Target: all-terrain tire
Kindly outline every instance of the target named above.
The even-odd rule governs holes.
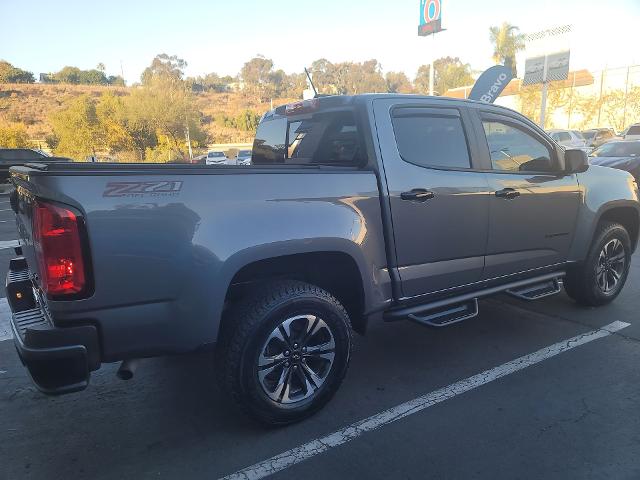
[[[606,221],[599,224],[588,254],[585,260],[570,270],[564,280],[565,292],[579,304],[589,306],[601,306],[612,302],[620,293],[626,281],[628,275],[631,256],[631,242],[628,232],[621,224]],[[602,277],[601,273],[604,265],[611,269],[612,264],[611,260],[605,260],[604,250],[606,246],[611,247],[618,244],[618,255],[622,260],[624,265],[619,265],[619,272],[615,271],[615,276],[619,277],[611,288],[603,288]],[[613,282],[614,274],[607,275],[606,282]],[[607,283],[607,287],[611,286]]]
[[[339,387],[347,371],[352,345],[352,330],[347,312],[337,299],[319,287],[299,281],[289,280],[262,284],[238,303],[225,318],[220,340],[216,349],[216,369],[221,390],[244,412],[260,422],[270,425],[283,425],[299,421],[318,411],[330,400]],[[317,326],[322,321],[322,330],[315,333],[326,337],[319,340],[307,339],[310,343],[328,341],[318,345],[333,345],[333,355],[324,353],[324,357],[332,357],[329,367],[325,363],[326,358],[313,359],[312,354],[302,353],[302,343],[293,349],[295,339],[309,336],[312,332],[304,332],[305,325],[312,321]],[[290,389],[286,388],[286,395],[268,389],[269,381],[259,378],[259,373],[266,370],[263,364],[265,358],[280,358],[267,365],[279,365],[273,370],[274,378],[273,383],[282,382],[282,378],[292,378]],[[320,378],[309,373],[312,360],[318,362],[327,373]],[[285,351],[290,361],[288,371],[292,377],[284,376]],[[313,386],[320,384],[319,388],[303,389],[305,378]],[[272,356],[265,357],[265,351],[283,349]],[[290,335],[284,335],[282,326],[286,321]],[[294,387],[299,388],[298,401],[293,394]],[[314,392],[306,398],[301,398],[310,391]]]

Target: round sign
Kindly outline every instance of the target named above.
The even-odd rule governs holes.
[[[440,0],[426,0],[423,13],[425,23],[431,22],[439,18],[440,14],[441,5],[440,4]]]

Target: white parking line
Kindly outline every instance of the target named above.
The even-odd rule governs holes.
[[[11,327],[9,323],[10,321],[11,312],[6,298],[0,298],[0,342],[11,339],[13,338],[12,331]]]
[[[3,249],[12,248],[20,245],[18,240],[8,240],[6,241],[0,241],[0,250]]]
[[[450,385],[367,418],[328,435],[317,439],[227,476],[223,479],[254,480],[264,478],[324,452],[353,440],[363,434],[404,418],[437,404],[496,380],[531,366],[579,346],[610,335],[629,326],[629,323],[617,321],[602,328],[562,341]]]

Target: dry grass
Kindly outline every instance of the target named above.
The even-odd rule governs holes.
[[[44,138],[52,132],[49,118],[52,113],[60,109],[67,100],[86,94],[97,98],[105,92],[111,92],[117,95],[128,95],[132,87],[47,84],[0,84],[0,118],[8,121],[25,123],[30,139],[44,146]],[[250,142],[253,137],[252,132],[244,132],[218,124],[213,120],[216,114],[222,113],[228,116],[234,116],[239,112],[246,109],[262,114],[270,108],[270,102],[262,102],[240,92],[221,93],[207,92],[196,95],[196,107],[202,112],[203,126],[215,143]],[[274,99],[274,107],[294,100],[296,99]]]

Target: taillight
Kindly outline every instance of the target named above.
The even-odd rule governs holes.
[[[317,110],[319,107],[319,100],[314,98],[315,99],[311,99],[295,102],[296,103],[287,104],[285,108],[285,115],[289,116],[312,112]]]
[[[33,234],[34,244],[40,267],[40,274],[42,278],[41,286],[49,296],[56,296],[80,293],[84,291],[87,283],[77,214],[65,207],[38,201],[35,205],[33,220]]]

